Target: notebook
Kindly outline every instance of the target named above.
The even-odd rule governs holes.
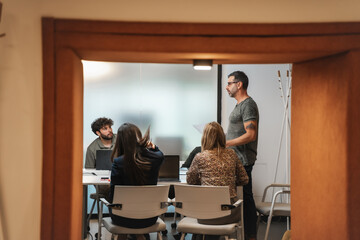
[[[96,153],[96,170],[111,170],[112,168],[111,156],[112,150],[97,150]]]
[[[164,160],[160,168],[159,173],[159,181],[173,181],[178,182],[180,181],[179,176],[180,169],[179,164],[179,155],[165,155],[164,158]]]

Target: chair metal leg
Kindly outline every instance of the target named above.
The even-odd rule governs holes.
[[[240,240],[245,240],[244,232],[244,228],[242,226],[240,230],[240,227],[237,227],[236,230],[236,239],[238,240],[242,239]]]
[[[290,230],[290,217],[287,217],[287,230]]]
[[[101,240],[101,231],[102,217],[103,203],[99,204],[99,200],[97,197],[98,216],[98,240]]]
[[[185,236],[185,233],[182,233],[181,236],[180,240],[184,240]]]
[[[272,215],[273,213],[271,210],[270,213],[268,217],[266,230],[264,240],[267,240],[268,239],[269,231],[272,219]]]
[[[99,207],[100,207],[99,201],[97,200],[96,199],[97,203],[98,215],[98,233],[101,234],[100,231],[101,233],[101,221],[99,215],[100,215],[100,211],[101,211]],[[100,237],[99,239],[101,239]]]
[[[244,220],[243,203],[241,203],[241,240],[245,240],[244,225]]]
[[[176,227],[176,217],[177,213],[175,211],[174,213],[173,224],[172,222],[171,226],[174,230]]]
[[[268,218],[266,231],[264,240],[267,240],[268,238],[269,230],[273,215],[274,208],[276,200],[276,198],[279,194],[286,193],[290,193],[290,191],[287,191],[284,190],[276,192],[273,198]]]
[[[89,224],[93,211],[97,200],[95,198],[91,208],[89,215],[87,219],[87,226],[89,226]]]

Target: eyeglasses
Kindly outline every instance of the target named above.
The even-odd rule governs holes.
[[[229,86],[234,83],[238,83],[240,81],[233,81],[231,82],[227,82],[227,86]]]

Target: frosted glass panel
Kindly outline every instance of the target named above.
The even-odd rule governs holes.
[[[210,71],[197,71],[189,64],[150,64],[128,63],[100,63],[100,70],[94,64],[89,67],[93,62],[84,61],[84,155],[88,145],[95,139],[96,135],[92,133],[90,125],[94,119],[105,116],[114,119],[113,130],[115,134],[119,126],[126,121],[136,124],[144,132],[149,125],[151,126],[151,138],[165,154],[173,154],[180,155],[180,159],[184,161],[193,148],[200,145],[201,133],[193,126],[217,120],[217,72],[215,67]],[[95,72],[95,76],[90,73]]]

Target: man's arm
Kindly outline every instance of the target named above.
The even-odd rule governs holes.
[[[255,120],[251,120],[244,123],[244,126],[246,133],[237,138],[226,141],[226,147],[234,146],[243,145],[250,142],[255,141],[257,136],[257,124]]]

